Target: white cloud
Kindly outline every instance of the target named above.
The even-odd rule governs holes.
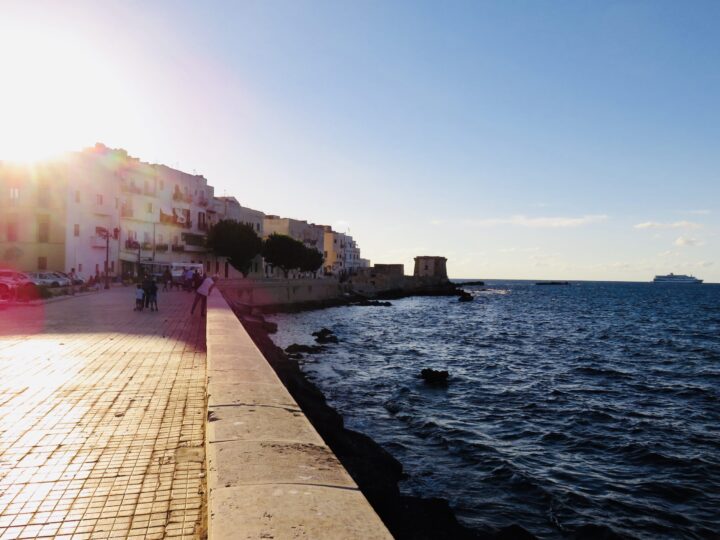
[[[698,240],[690,237],[681,236],[676,239],[674,243],[676,246],[687,247],[697,246],[702,244]]]
[[[578,227],[604,221],[607,219],[608,215],[587,215],[579,217],[530,217],[522,215],[517,215],[506,218],[491,218],[475,220],[465,220],[464,225],[482,227],[504,225],[509,225],[532,228],[561,228]]]
[[[640,229],[697,229],[702,227],[702,225],[694,222],[686,221],[680,221],[669,223],[665,223],[655,222],[647,222],[636,224],[633,228]]]

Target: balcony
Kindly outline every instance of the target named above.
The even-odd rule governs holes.
[[[124,192],[129,193],[142,194],[142,189],[137,186],[133,184],[129,184],[124,182],[121,185],[121,191]]]
[[[179,191],[175,191],[173,195],[173,200],[181,202],[192,203],[193,201],[193,196],[188,194],[185,194]]]
[[[161,244],[156,244],[155,249],[156,252],[167,252],[169,248],[169,245],[166,243],[159,243]]]
[[[175,252],[183,252],[185,251],[184,246],[185,245],[179,244],[173,244],[171,247],[172,251]]]
[[[132,208],[124,207],[122,207],[120,212],[121,216],[121,217],[130,218],[134,217],[134,212]]]
[[[152,243],[150,242],[142,242],[141,247],[142,250],[148,251],[152,250]]]
[[[140,243],[136,240],[132,239],[128,239],[125,243],[125,248],[131,250],[136,250],[140,248]]]
[[[209,201],[207,198],[201,197],[203,198],[199,198],[197,204],[202,207],[206,207],[209,205]]]
[[[107,245],[105,237],[99,236],[91,236],[90,239],[91,247],[94,248],[105,249]]]

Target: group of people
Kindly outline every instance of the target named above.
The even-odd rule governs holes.
[[[183,274],[183,280],[186,290],[191,291],[195,290],[195,297],[190,313],[193,314],[199,303],[201,317],[205,316],[207,305],[207,298],[215,286],[215,280],[206,274],[201,274],[196,271],[189,271]],[[143,279],[142,283],[138,283],[135,292],[135,306],[134,311],[142,311],[148,307],[151,311],[158,311],[158,284],[155,279],[148,275]],[[163,289],[166,292],[172,284],[172,277],[166,270],[166,275],[162,275]]]
[[[136,301],[134,311],[143,311],[144,308],[148,308],[152,311],[158,311],[157,295],[158,291],[158,287],[156,281],[151,276],[146,276],[142,283],[138,283],[135,292],[135,297]]]

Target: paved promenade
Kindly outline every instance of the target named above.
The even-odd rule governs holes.
[[[192,296],[183,292],[159,293],[160,312],[132,312],[133,291],[129,286],[37,306],[0,308],[0,539],[31,538],[197,538],[202,528],[204,477],[205,371],[205,320],[188,314]]]

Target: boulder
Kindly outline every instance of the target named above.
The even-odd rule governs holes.
[[[461,291],[460,295],[458,299],[461,302],[467,302],[472,301],[474,297],[469,292],[465,291]]]
[[[326,328],[322,328],[321,330],[312,333],[311,335],[315,337],[315,341],[321,344],[334,343],[338,343],[338,338],[333,334],[332,330]]]
[[[435,370],[431,368],[424,368],[421,372],[421,376],[424,380],[426,384],[437,386],[447,386],[448,382],[449,372],[445,370]]]
[[[305,353],[310,354],[321,352],[326,349],[324,347],[316,345],[310,345],[292,344],[285,349],[285,352],[289,354]]]

